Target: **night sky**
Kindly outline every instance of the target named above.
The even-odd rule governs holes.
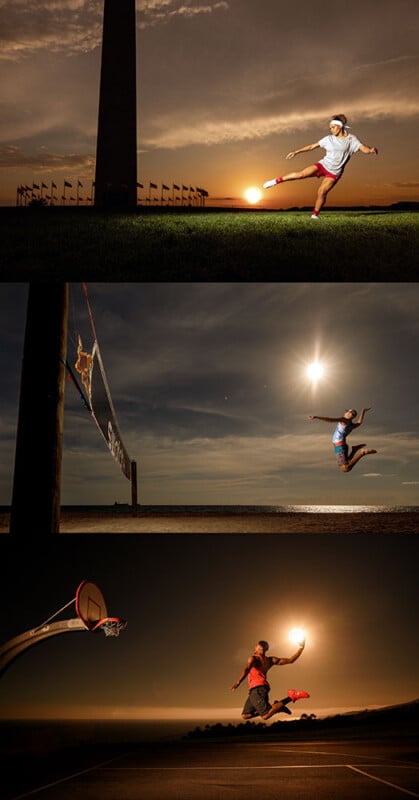
[[[407,702],[418,696],[417,577],[418,537],[409,535],[288,535],[279,536],[249,535],[110,536],[66,537],[51,542],[46,549],[34,541],[31,549],[2,539],[0,592],[3,606],[2,642],[40,624],[74,597],[82,578],[94,579],[104,592],[110,614],[127,618],[128,626],[117,640],[84,631],[57,636],[28,650],[9,667],[0,683],[2,715],[145,717],[193,717],[210,721],[230,717],[238,720],[246,695],[246,684],[235,693],[230,692],[257,640],[268,639],[272,655],[290,656],[295,648],[287,639],[289,630],[294,624],[306,628],[307,648],[294,665],[274,668],[270,673],[273,698],[282,697],[289,688],[306,689],[312,698],[292,707],[294,716]],[[63,613],[60,618],[74,618],[74,606]]]
[[[97,335],[122,436],[130,457],[138,462],[140,478],[140,502],[146,505],[244,505],[333,504],[350,505],[418,505],[419,472],[418,385],[418,284],[254,284],[90,284],[88,289]],[[62,502],[66,504],[106,504],[130,502],[130,485],[117,466],[72,383],[66,383]],[[4,284],[0,290],[1,362],[1,504],[11,501],[18,396],[27,292],[27,286]],[[337,469],[331,443],[334,425],[306,419],[309,414],[338,417],[347,408],[360,408],[373,406],[360,430],[352,433],[349,443],[365,443],[379,452],[363,459],[347,476]],[[81,284],[70,284],[68,359],[74,366],[78,332],[89,351],[93,341]],[[306,375],[306,366],[317,359],[325,365],[325,376],[314,385]],[[40,353],[40,381],[42,377],[42,357]]]
[[[417,0],[398,0],[396,12],[393,0],[352,0],[350,7],[331,3],[324,9],[307,0],[295,4],[272,0],[143,0],[137,3],[138,87],[138,178],[147,188],[150,181],[206,187],[212,203],[230,205],[244,204],[245,189],[284,172],[286,153],[324,137],[331,114],[346,113],[355,134],[367,145],[379,147],[379,158],[356,155],[333,195],[334,204],[385,204],[418,199],[419,166],[416,146],[419,108],[417,50],[419,11]],[[17,185],[56,181],[60,197],[64,180],[83,183],[82,195],[89,196],[95,162],[103,0],[0,0],[0,102],[1,114],[0,155],[1,178],[0,205],[14,205]],[[311,204],[317,182],[308,181],[265,192],[261,204],[282,207]],[[324,153],[301,155],[292,165],[301,169]]]

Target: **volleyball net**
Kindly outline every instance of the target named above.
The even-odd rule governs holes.
[[[81,400],[90,413],[105,442],[110,453],[128,480],[132,479],[131,461],[121,435],[97,338],[94,321],[86,284],[83,284],[83,291],[86,302],[93,342],[91,349],[84,345],[81,334],[77,333],[77,359],[72,365],[68,359],[66,365],[70,377],[79,392]]]

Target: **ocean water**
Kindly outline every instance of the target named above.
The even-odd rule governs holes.
[[[225,514],[230,515],[245,514],[263,514],[300,513],[308,514],[373,513],[382,514],[391,513],[395,514],[412,513],[419,513],[419,506],[391,505],[139,505],[139,512],[146,514],[185,514],[189,513],[202,514]],[[112,505],[81,505],[63,506],[62,511],[81,513],[105,513],[116,514],[121,513],[125,514],[131,512],[131,505],[116,503]]]

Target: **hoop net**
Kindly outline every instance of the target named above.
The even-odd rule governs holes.
[[[121,631],[125,629],[128,623],[122,619],[110,618],[102,621],[95,627],[96,630],[99,629],[103,631],[106,637],[118,637]]]

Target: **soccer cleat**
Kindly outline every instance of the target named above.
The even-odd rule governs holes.
[[[276,185],[277,184],[277,180],[276,178],[268,181],[267,181],[263,184],[263,188],[266,189],[270,188]]]
[[[316,214],[312,214],[311,217],[311,219],[317,219],[315,220],[319,219],[318,215]]]
[[[309,693],[305,692],[306,691],[300,690],[290,689],[287,694],[290,699],[294,702],[297,700],[302,699],[308,698],[310,697]]]

